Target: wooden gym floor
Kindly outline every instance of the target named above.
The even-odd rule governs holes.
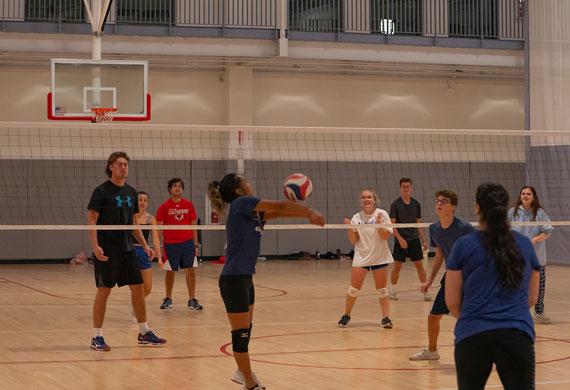
[[[149,327],[158,335],[169,340],[164,347],[140,347],[136,342],[138,328],[130,320],[126,304],[130,295],[128,288],[114,289],[109,302],[104,328],[105,339],[112,348],[111,352],[96,352],[88,349],[92,333],[92,304],[95,292],[92,266],[52,265],[0,265],[0,389],[15,389],[230,389],[241,390],[241,386],[229,381],[236,367],[231,354],[229,326],[217,286],[217,278],[222,265],[202,263],[197,271],[197,297],[204,306],[202,313],[184,309],[187,298],[182,272],[176,276],[173,310],[161,311],[159,305],[164,295],[163,274],[155,265],[153,291],[147,300]],[[350,261],[308,261],[267,261],[258,264],[255,280],[257,297],[250,351],[254,370],[268,389],[366,389],[455,389],[456,381],[453,360],[453,328],[455,320],[448,316],[443,317],[440,338],[441,361],[409,362],[408,356],[427,346],[426,318],[431,306],[417,290],[417,275],[408,261],[401,274],[398,302],[391,302],[391,314],[395,327],[389,331],[380,327],[380,309],[370,274],[354,309],[349,327],[340,330],[336,324],[344,310],[345,293],[349,285]],[[551,325],[536,325],[537,389],[570,389],[570,289],[570,267],[548,265],[547,270],[546,312],[554,319]],[[488,381],[488,389],[502,388],[495,371]]]

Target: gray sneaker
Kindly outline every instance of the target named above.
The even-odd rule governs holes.
[[[171,309],[173,306],[173,302],[171,298],[164,298],[161,305],[160,304],[160,309]]]
[[[191,298],[188,302],[187,308],[193,310],[202,310],[203,308],[203,306],[199,304],[198,300],[194,298],[192,300]]]
[[[432,360],[439,360],[440,358],[439,352],[436,350],[432,352],[427,348],[426,348],[421,351],[420,352],[410,356],[409,360],[413,361]]]
[[[237,368],[231,380],[236,383],[241,384],[245,386],[245,379],[243,373],[238,369]],[[258,388],[264,390],[266,387],[261,384],[255,374],[256,373],[252,373],[253,378],[257,384]]]
[[[546,313],[542,313],[538,314],[535,314],[534,319],[535,324],[550,324],[551,322],[551,318],[546,315],[544,314]]]

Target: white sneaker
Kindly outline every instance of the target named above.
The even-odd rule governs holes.
[[[429,292],[428,292],[424,294],[424,301],[432,301],[433,299]]]
[[[131,323],[136,324],[138,323],[138,321],[134,312],[134,310],[131,303],[130,302],[127,304],[131,317]]]
[[[551,322],[551,318],[546,315],[544,314],[546,313],[542,313],[538,314],[535,314],[534,319],[535,324],[550,324]]]
[[[398,299],[396,291],[390,291],[389,294],[389,299],[392,300],[397,301]]]
[[[245,384],[245,379],[243,374],[238,368],[231,379],[233,382],[244,385],[244,388],[247,388]],[[252,373],[253,378],[257,384],[256,390],[258,388],[264,390],[266,387],[260,383],[260,382],[256,376],[255,373]]]
[[[413,361],[430,360],[439,360],[440,358],[439,352],[436,350],[432,352],[427,348],[426,348],[421,351],[420,352],[410,356],[409,360]]]

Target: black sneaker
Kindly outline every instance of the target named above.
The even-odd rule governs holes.
[[[351,318],[350,316],[345,314],[346,315],[343,315],[338,323],[338,326],[342,328],[346,327],[349,322],[350,322]]]
[[[171,298],[164,298],[161,305],[160,304],[160,309],[170,309],[173,307],[173,303]]]
[[[393,328],[393,324],[390,319],[389,317],[386,317],[382,319],[381,323],[383,328],[389,329]]]
[[[193,310],[202,310],[203,308],[203,306],[199,304],[198,300],[194,298],[192,300],[191,298],[188,302],[187,308]]]

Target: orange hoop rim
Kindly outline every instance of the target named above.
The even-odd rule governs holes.
[[[115,112],[119,109],[111,107],[110,107],[94,107],[96,108],[91,108],[91,110],[92,112],[98,114],[96,113],[104,114],[110,112]]]
[[[108,122],[112,121],[114,116],[115,112],[117,112],[117,108],[111,107],[96,107],[91,109],[93,116],[94,122],[99,123],[104,122]]]

